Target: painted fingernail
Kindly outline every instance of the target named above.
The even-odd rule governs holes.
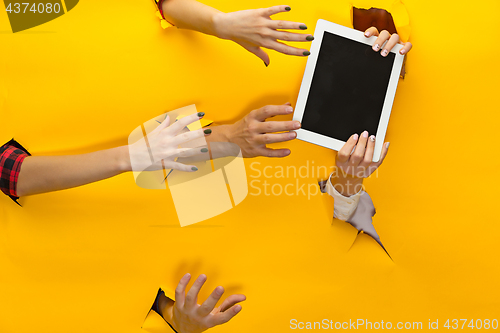
[[[386,56],[387,56],[389,51],[386,49],[384,49],[381,53],[381,55],[385,57]]]
[[[367,31],[366,33],[365,31],[365,36],[368,37],[372,36],[371,35],[371,33]]]
[[[354,134],[353,136],[353,140],[357,141],[359,137],[358,134]]]
[[[201,152],[204,153],[208,152],[208,148],[203,148],[202,147]]]
[[[198,171],[198,169],[199,168],[195,167],[190,168],[193,170],[191,171]]]
[[[379,44],[375,44],[373,47],[373,50],[378,51],[379,51],[380,47],[380,45]]]
[[[264,63],[267,68],[268,66],[268,65],[265,61]]]
[[[303,54],[305,56],[309,56],[310,54],[310,52],[308,51],[304,51]]]
[[[196,115],[198,115],[199,118],[200,116],[200,118],[204,116],[206,114],[204,112],[200,112]]]
[[[204,130],[204,132],[207,136],[208,135],[212,133],[212,130],[211,129],[208,129]]]
[[[386,149],[388,149],[390,144],[390,142],[387,142],[386,145]]]
[[[294,125],[294,129],[299,129],[301,126],[300,122],[295,122]]]
[[[362,134],[363,137],[366,138],[367,138],[369,133],[367,132],[369,131],[364,131]]]
[[[293,108],[292,107],[288,107],[284,110],[288,113],[292,113],[293,112]]]
[[[376,139],[374,135],[373,135],[371,136],[370,137],[370,141],[375,142],[375,138]]]
[[[307,26],[305,25],[300,25],[299,28],[303,30],[306,30],[307,28]]]
[[[287,11],[290,11],[291,9],[291,7],[285,7],[286,12]]]
[[[314,36],[310,35],[311,36],[307,36],[306,39],[308,41],[313,41],[314,40]]]

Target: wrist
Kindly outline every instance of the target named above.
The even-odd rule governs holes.
[[[120,146],[122,147],[115,148],[117,153],[116,164],[116,168],[119,173],[122,173],[132,171],[131,163],[130,159],[129,146]]]
[[[227,13],[226,13],[218,11],[213,13],[211,19],[213,35],[221,39],[227,39],[227,40],[231,39],[231,38],[226,27],[226,23]]]
[[[363,178],[359,178],[348,175],[345,175],[341,173],[335,172],[331,175],[330,180],[334,188],[342,195],[346,197],[349,197],[358,193],[363,189]]]

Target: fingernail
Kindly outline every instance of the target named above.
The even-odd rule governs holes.
[[[291,9],[291,7],[286,7],[285,9],[286,11],[290,11]]]
[[[374,135],[373,135],[371,136],[370,137],[370,141],[375,142],[375,138],[376,139]]]
[[[311,41],[315,40],[314,39],[314,36],[308,36],[307,35],[306,40]]]
[[[289,134],[289,138],[292,139],[294,139],[296,137],[296,133],[294,132],[293,132]]]
[[[208,152],[208,148],[203,148],[202,147],[201,152],[204,153]]]
[[[216,291],[217,295],[222,296],[224,292],[224,288],[222,286],[218,286],[216,289]]]
[[[390,142],[387,142],[386,145],[387,150],[389,148]]]
[[[405,49],[401,49],[400,51],[400,55],[401,53],[402,55],[406,53]]]
[[[364,131],[362,134],[363,137],[366,138],[368,137],[368,131]]]
[[[284,110],[288,113],[292,113],[293,112],[293,108],[292,107],[288,107]]]
[[[353,136],[353,140],[357,141],[359,137],[358,134],[354,134]]]
[[[204,116],[206,114],[204,112],[200,112],[196,115],[198,115],[199,118],[200,116],[200,118]]]
[[[199,168],[195,167],[190,168],[193,170],[191,171],[198,171],[198,169]]]
[[[386,49],[384,49],[381,54],[381,55],[385,57],[386,56],[387,56],[389,51]]]
[[[379,51],[380,47],[380,45],[379,44],[375,44],[373,47],[373,50],[378,51]]]
[[[304,51],[303,54],[305,56],[309,56],[310,54],[310,52],[308,51]]]
[[[264,63],[267,68],[268,66],[268,65],[265,61]]]
[[[294,129],[299,129],[301,126],[300,122],[295,122],[294,127]]]
[[[238,313],[242,310],[242,307],[240,305],[236,305],[235,308],[235,312]]]
[[[208,135],[212,133],[212,130],[211,129],[208,129],[204,130],[204,132],[207,136]]]
[[[369,32],[365,32],[365,36],[368,37],[372,36],[371,35],[371,33]]]
[[[307,28],[307,26],[305,25],[300,25],[299,28],[303,30],[306,30]]]

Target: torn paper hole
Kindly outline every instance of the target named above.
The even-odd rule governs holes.
[[[411,29],[409,15],[404,4],[400,1],[388,2],[388,9],[375,8],[368,5],[363,1],[359,1],[351,6],[351,19],[354,29],[364,32],[367,29],[373,26],[377,28],[379,31],[386,30],[392,34],[397,33],[400,37],[401,42],[405,43],[410,39]],[[406,72],[406,61],[407,57],[405,57],[400,77],[404,79]]]
[[[374,227],[372,218],[376,213],[376,211],[372,200],[368,193],[362,191],[359,201],[358,205],[355,211],[352,216],[345,221],[350,224],[358,230],[358,234],[362,232],[370,236],[378,243],[391,259],[392,259],[390,255],[383,245]],[[322,181],[318,183],[323,194],[327,191],[325,190],[327,181]]]

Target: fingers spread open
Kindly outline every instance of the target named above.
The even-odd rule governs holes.
[[[351,153],[356,145],[359,137],[358,134],[355,134],[351,136],[338,153],[337,158],[337,159],[340,163],[344,163],[348,161],[351,155]]]
[[[178,146],[179,145],[205,136],[205,131],[208,131],[205,129],[198,129],[198,130],[186,132],[178,135],[173,138],[169,139],[168,138],[170,144],[174,146]]]
[[[246,296],[245,295],[237,294],[236,295],[232,295],[225,299],[223,303],[221,304],[220,308],[221,312],[225,312],[226,311],[233,306],[238,303],[242,302],[246,300]]]
[[[204,114],[202,113],[195,113],[193,114],[185,117],[179,120],[174,123],[169,127],[167,129],[169,135],[174,136],[178,134],[180,132],[188,125],[199,120]]]
[[[184,306],[185,298],[185,291],[188,284],[191,278],[191,276],[189,273],[185,275],[181,279],[175,291],[175,305],[179,308],[183,307]]]
[[[307,26],[303,23],[289,21],[277,20],[270,20],[268,24],[269,29],[277,30],[281,29],[286,30],[306,30],[303,28]]]
[[[199,155],[207,155],[208,157],[208,149],[205,145],[205,147],[189,148],[181,148],[177,149],[176,153],[173,154],[170,158],[174,159],[175,158],[179,157],[184,158],[191,157]]]
[[[400,39],[399,35],[397,34],[393,34],[389,39],[387,43],[385,44],[381,53],[382,56],[386,57],[392,49],[398,43]]]
[[[226,311],[218,314],[212,318],[213,322],[213,325],[220,325],[228,322],[242,310],[241,304],[240,306],[239,304],[232,307]]]
[[[313,40],[314,39],[312,35],[306,34],[293,33],[289,32],[281,31],[273,31],[271,34],[272,38],[276,40],[290,41],[303,42],[309,42]]]
[[[268,133],[279,132],[295,130],[299,129],[301,126],[300,122],[296,121],[270,121],[266,122],[262,122],[257,125],[257,130],[261,133]]]
[[[379,32],[377,28],[375,27],[371,27],[366,30],[364,35],[366,36],[364,37],[379,36]]]
[[[289,141],[295,139],[297,135],[296,132],[291,131],[293,132],[274,134],[267,134],[259,135],[257,138],[256,143],[261,144],[267,144],[283,142]]]
[[[290,114],[293,112],[293,108],[291,106],[285,105],[269,105],[262,108],[256,110],[252,112],[255,119],[262,122],[269,118],[279,115],[285,115]]]
[[[185,303],[184,307],[190,309],[188,308],[192,308],[197,305],[198,295],[201,288],[204,284],[205,283],[207,278],[206,275],[202,274],[197,279],[193,284],[191,288],[188,292],[185,299]]]
[[[207,299],[200,307],[198,310],[199,315],[203,317],[204,317],[211,313],[220,299],[224,293],[224,288],[220,286],[215,289]]]
[[[168,114],[161,124],[154,130],[160,131],[166,128],[170,125],[170,118]]]
[[[279,13],[285,12],[289,12],[291,9],[291,7],[286,5],[278,5],[280,6],[275,6],[261,9],[263,15],[268,17]]]
[[[280,42],[274,41],[267,46],[267,48],[272,49],[276,51],[287,55],[302,56],[309,56],[310,52],[306,49],[302,49],[290,46],[287,45]]]
[[[379,35],[375,42],[374,43],[372,49],[377,52],[379,51],[385,42],[389,39],[391,35],[390,34],[387,30],[383,30]]]
[[[239,44],[248,51],[252,53],[262,60],[265,64],[267,66],[269,66],[270,62],[270,59],[268,54],[261,48],[257,46],[250,45],[246,43],[240,42]]]

